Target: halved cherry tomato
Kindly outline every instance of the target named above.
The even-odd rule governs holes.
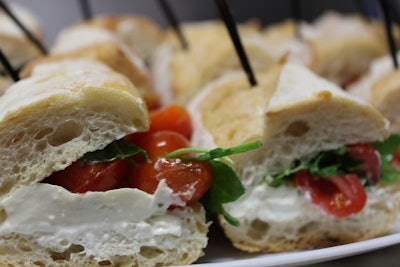
[[[211,185],[212,179],[212,169],[208,162],[204,161],[185,161],[175,158],[162,158],[160,157],[148,163],[140,164],[132,168],[126,182],[126,186],[139,189],[151,194],[154,193],[160,181],[165,179],[166,183],[173,191],[177,195],[188,205],[193,204],[207,192]]]
[[[311,202],[329,214],[338,217],[346,217],[356,213],[362,210],[366,203],[367,197],[365,190],[359,178],[355,174],[337,175],[333,175],[325,177],[314,177],[306,170],[297,171],[295,178],[297,186],[302,194],[310,196]]]
[[[393,157],[391,161],[391,165],[398,170],[400,170],[400,149],[398,149],[394,155],[393,153]]]
[[[150,114],[151,121],[150,128],[149,132],[163,131],[165,130],[178,132],[184,135],[188,139],[190,140],[193,131],[192,126],[191,118],[187,111],[183,107],[176,105],[172,105],[153,111]]]
[[[173,105],[158,109],[150,112],[150,129],[146,132],[138,133],[134,133],[127,136],[124,139],[136,144],[144,137],[151,133],[162,131],[170,131],[177,132],[185,136],[189,141],[193,131],[191,122],[191,118],[187,111],[184,108],[177,105]]]
[[[85,164],[84,166],[80,166],[79,162],[77,161],[65,169],[52,174],[52,175],[45,179],[44,182],[61,186],[74,193],[84,193],[90,191],[105,191],[117,188],[119,187],[131,164],[126,160],[116,160],[112,162],[93,164]]]
[[[190,147],[190,144],[187,138],[181,134],[177,132],[169,131],[159,131],[153,132],[148,133],[139,140],[136,144],[138,146],[146,151],[150,159],[160,157],[166,155],[166,154],[181,148]]]
[[[352,145],[348,145],[347,148],[349,154],[351,158],[364,161],[360,169],[360,172],[365,175],[368,181],[372,184],[376,184],[379,180],[381,173],[381,162],[379,153],[369,144],[356,144]]]

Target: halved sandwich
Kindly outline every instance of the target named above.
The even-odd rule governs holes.
[[[259,86],[250,89],[243,74],[227,76],[208,85],[189,106],[194,123],[193,145],[205,147],[226,147],[238,143],[261,139],[263,148],[233,158],[237,163],[235,168],[246,189],[246,194],[234,203],[225,205],[226,210],[240,221],[240,226],[235,228],[228,225],[224,219],[220,218],[222,228],[235,247],[247,251],[283,252],[323,247],[360,241],[382,235],[389,231],[396,220],[400,203],[400,175],[389,162],[399,144],[389,144],[389,148],[381,143],[389,136],[388,123],[382,115],[369,104],[351,96],[332,83],[319,77],[303,66],[288,63],[267,73],[258,73]]]
[[[154,121],[150,126],[147,107],[136,89],[128,79],[96,61],[81,61],[44,64],[29,78],[20,81],[11,86],[0,100],[0,145],[2,168],[0,179],[0,265],[28,266],[158,266],[190,264],[200,257],[207,242],[208,224],[203,206],[197,201],[202,197],[211,200],[218,211],[224,211],[217,200],[220,190],[213,189],[217,176],[213,171],[222,167],[226,175],[227,166],[213,158],[199,160],[189,152],[195,159],[187,160],[175,157],[163,158],[163,154],[175,149],[189,146],[189,141],[176,131],[155,129]],[[244,191],[240,183],[234,176],[238,190],[235,197],[222,191],[223,202],[230,202]],[[176,122],[176,113],[169,121]]]

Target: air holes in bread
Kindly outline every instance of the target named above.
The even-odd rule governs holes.
[[[43,137],[45,137],[47,135],[51,134],[53,132],[53,128],[52,128],[46,127],[48,128],[45,128],[41,130],[35,134],[34,139],[39,140],[43,139]]]
[[[55,146],[59,146],[68,142],[75,138],[80,136],[81,135],[83,131],[83,127],[79,122],[72,120],[67,120],[58,125],[54,130],[54,133],[48,137],[48,141],[50,145]]]
[[[140,254],[144,257],[150,259],[155,258],[159,255],[163,253],[164,252],[160,249],[156,247],[148,246],[142,246],[140,250]]]
[[[71,254],[76,253],[84,253],[85,250],[83,246],[79,245],[76,245],[72,244],[66,251],[60,253],[53,251],[49,251],[51,254],[51,258],[55,261],[63,261],[61,260],[69,261],[71,257]]]
[[[268,223],[265,222],[258,219],[256,219],[252,221],[251,225],[247,234],[248,234],[248,236],[255,240],[261,240],[267,233],[270,227]]]
[[[0,224],[4,223],[5,222],[7,218],[7,214],[5,210],[3,209],[5,208],[0,207]]]
[[[307,122],[306,121],[298,120],[299,121],[295,121],[290,124],[289,124],[284,133],[287,136],[299,137],[302,136],[308,132],[310,128]]]

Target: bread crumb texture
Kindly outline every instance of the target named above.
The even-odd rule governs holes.
[[[150,227],[160,223],[160,216],[153,216],[140,223],[132,223],[129,227],[138,234],[133,237],[128,239],[115,233],[109,232],[105,233],[103,238],[105,242],[99,242],[99,253],[95,255],[91,255],[86,251],[84,243],[89,240],[81,240],[79,244],[65,244],[65,249],[61,251],[43,247],[39,244],[41,240],[36,240],[31,237],[20,234],[12,234],[1,237],[0,248],[0,266],[14,267],[25,266],[53,267],[64,266],[160,266],[183,265],[189,264],[195,261],[203,254],[203,250],[207,243],[207,234],[209,224],[205,223],[205,211],[199,203],[193,206],[170,211],[169,214],[178,218],[181,224],[176,226],[181,228],[181,233],[179,236],[162,233],[162,230],[152,238],[142,239],[137,237],[140,235],[140,224],[145,224]],[[4,219],[5,214],[0,212],[0,224]]]
[[[294,187],[289,189],[286,193],[291,195],[296,203],[289,207],[286,200],[272,191],[276,188],[268,189],[268,185],[259,185],[266,188],[264,192],[270,192],[268,201],[260,198],[252,198],[246,199],[235,208],[229,210],[234,216],[240,207],[249,206],[256,208],[247,210],[247,215],[240,218],[241,227],[232,227],[221,216],[220,221],[227,236],[237,248],[250,252],[281,252],[320,248],[356,242],[381,236],[388,233],[395,223],[400,205],[400,182],[389,186],[380,186],[368,193],[368,201],[366,206],[361,212],[345,218],[336,218],[325,213],[298,193]],[[284,214],[280,217],[278,209]],[[266,209],[267,204],[270,209]],[[270,206],[275,204],[275,208]]]
[[[0,100],[0,161],[2,165],[2,171],[0,175],[0,189],[1,199],[6,197],[8,193],[24,185],[39,182],[53,172],[63,169],[82,156],[86,152],[103,148],[114,140],[133,132],[147,130],[148,124],[147,109],[132,84],[120,75],[108,70],[70,70],[63,74],[57,73],[39,75],[23,80],[11,86]]]

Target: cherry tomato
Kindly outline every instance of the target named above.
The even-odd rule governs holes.
[[[52,174],[43,182],[61,186],[74,193],[84,193],[88,191],[105,191],[118,188],[129,169],[130,163],[126,160],[116,160],[112,162],[93,164],[85,164],[84,166],[80,166],[79,162],[77,161],[65,169]]]
[[[394,155],[393,153],[393,157],[391,161],[391,164],[395,169],[400,170],[400,149],[398,149]]]
[[[366,203],[367,197],[365,190],[359,178],[355,174],[337,175],[333,175],[325,177],[314,177],[307,170],[302,170],[297,172],[295,177],[296,183],[301,193],[304,195],[310,196],[311,202],[329,214],[338,217],[345,217],[356,213],[362,210]]]
[[[173,158],[162,158],[160,157],[148,163],[138,165],[132,168],[126,182],[127,187],[137,188],[151,194],[153,194],[161,180],[165,179],[166,183],[173,191],[176,194],[188,205],[193,204],[207,192],[211,185],[212,179],[212,169],[208,162],[204,161],[190,161]]]
[[[151,112],[150,115],[151,122],[150,127],[150,132],[163,131],[165,130],[178,132],[184,135],[188,139],[190,140],[193,131],[192,127],[191,118],[187,111],[183,107],[176,105],[171,105]]]
[[[360,171],[362,173],[366,176],[367,180],[372,184],[376,184],[379,180],[381,173],[381,162],[379,153],[369,144],[356,144],[347,146],[348,154],[349,152],[350,157],[363,161]]]
[[[142,137],[136,144],[138,146],[146,151],[150,159],[160,157],[166,155],[166,154],[181,148],[190,147],[190,144],[187,138],[181,134],[177,132],[169,131],[159,131],[157,132],[151,132]]]

